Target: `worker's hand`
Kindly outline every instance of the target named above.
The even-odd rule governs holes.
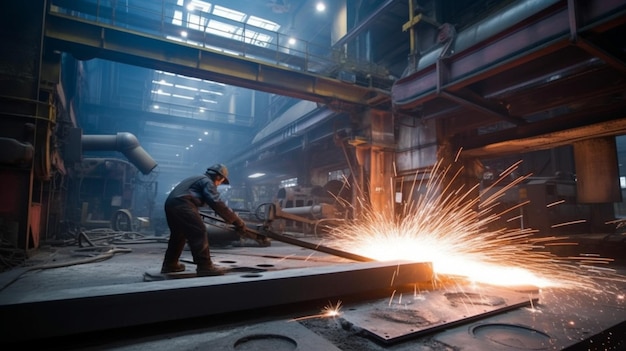
[[[245,229],[246,229],[245,223],[240,219],[238,219],[233,222],[233,224],[234,228],[237,233],[241,235],[241,234],[245,233]]]

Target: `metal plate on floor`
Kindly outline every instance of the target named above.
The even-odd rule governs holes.
[[[362,305],[344,309],[342,316],[345,320],[364,330],[376,340],[385,344],[390,344],[404,340],[421,336],[436,331],[521,307],[528,306],[537,302],[537,295],[527,291],[519,291],[496,287],[471,285],[471,287],[457,287],[453,290],[438,290],[421,293],[396,294],[388,299],[382,299]]]
[[[153,270],[151,271],[146,271],[144,274],[144,281],[159,281],[173,279],[193,278],[197,277],[196,270],[187,270],[180,272],[165,273],[161,273],[160,270]],[[263,269],[251,267],[230,267],[228,268],[224,268],[224,274],[256,274],[261,273],[266,271],[266,269]]]

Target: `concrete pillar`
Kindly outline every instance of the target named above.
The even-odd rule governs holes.
[[[621,202],[621,194],[619,182],[619,173],[615,138],[611,136],[580,141],[573,144],[574,148],[574,154],[577,179],[577,190],[578,202],[585,203],[600,203]]]

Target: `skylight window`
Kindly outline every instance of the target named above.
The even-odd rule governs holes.
[[[184,0],[177,0],[177,5],[182,8],[174,11],[172,24],[198,31],[205,31],[210,34],[216,35],[227,38],[244,41],[249,44],[266,47],[274,40],[275,36],[271,32],[276,32],[280,29],[280,25],[271,21],[222,6],[209,3],[199,0],[192,0],[188,2]],[[168,39],[183,42],[194,45],[209,47],[206,43],[200,43],[188,40],[186,37],[182,39],[171,36],[167,36]],[[245,26],[262,29],[262,31],[252,30]],[[223,48],[215,48],[219,51],[228,52]],[[228,20],[223,22],[220,18]],[[268,30],[268,34],[263,32]]]
[[[271,42],[272,38],[272,36],[254,31],[246,29],[245,32],[245,36],[244,41],[247,43],[259,46],[265,47]],[[242,40],[241,36],[237,36],[239,37],[236,39]],[[238,32],[241,33],[241,31]]]
[[[211,94],[219,96],[223,96],[223,93],[221,92],[209,90],[204,89],[200,89],[200,92]]]
[[[209,12],[211,8],[211,4],[203,1],[197,0],[191,0],[187,5],[187,9],[190,11],[194,11]]]
[[[162,79],[160,80],[152,80],[152,83],[157,84],[158,84],[166,86],[173,86],[173,84],[166,81],[167,80]]]
[[[180,26],[182,26],[182,19],[183,15],[182,11],[176,10],[175,9],[174,14],[172,21],[172,24]]]
[[[186,86],[187,85],[176,84],[175,87],[177,88],[193,91],[198,91],[198,88]]]
[[[177,94],[172,94],[172,97],[183,99],[189,100],[193,100],[194,98],[190,96],[183,95]]]
[[[280,27],[281,26],[276,23],[254,16],[250,16],[247,21],[247,24],[268,30],[273,31],[278,31]]]
[[[207,33],[218,35],[223,37],[232,38],[236,32],[238,27],[231,25],[215,20],[211,19],[207,28]]]
[[[188,24],[188,28],[201,31],[202,30],[203,30],[207,23],[208,19],[205,17],[191,13],[188,13],[187,20]]]
[[[156,90],[151,90],[151,93],[165,96],[171,96],[171,94],[169,93],[164,92],[160,89]]]
[[[216,4],[213,10],[213,14],[222,17],[235,21],[239,22],[243,22],[246,16],[246,14],[241,12],[224,7],[217,5]]]

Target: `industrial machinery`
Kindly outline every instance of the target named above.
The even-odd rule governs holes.
[[[271,211],[271,222],[273,230],[279,232],[291,232],[317,235],[324,232],[327,227],[338,221],[344,220],[350,217],[351,193],[344,181],[332,180],[323,186],[303,187],[286,187],[279,189],[274,202],[259,205],[255,211],[256,217],[263,221],[268,219],[266,215]]]
[[[149,219],[152,214],[156,194],[157,184],[154,180],[146,180],[142,179],[136,167],[124,160],[111,158],[84,158],[81,162],[76,164],[73,170],[74,183],[70,192],[70,208],[74,209],[74,220],[86,229],[103,228],[110,228],[121,231],[130,231],[149,226]]]

